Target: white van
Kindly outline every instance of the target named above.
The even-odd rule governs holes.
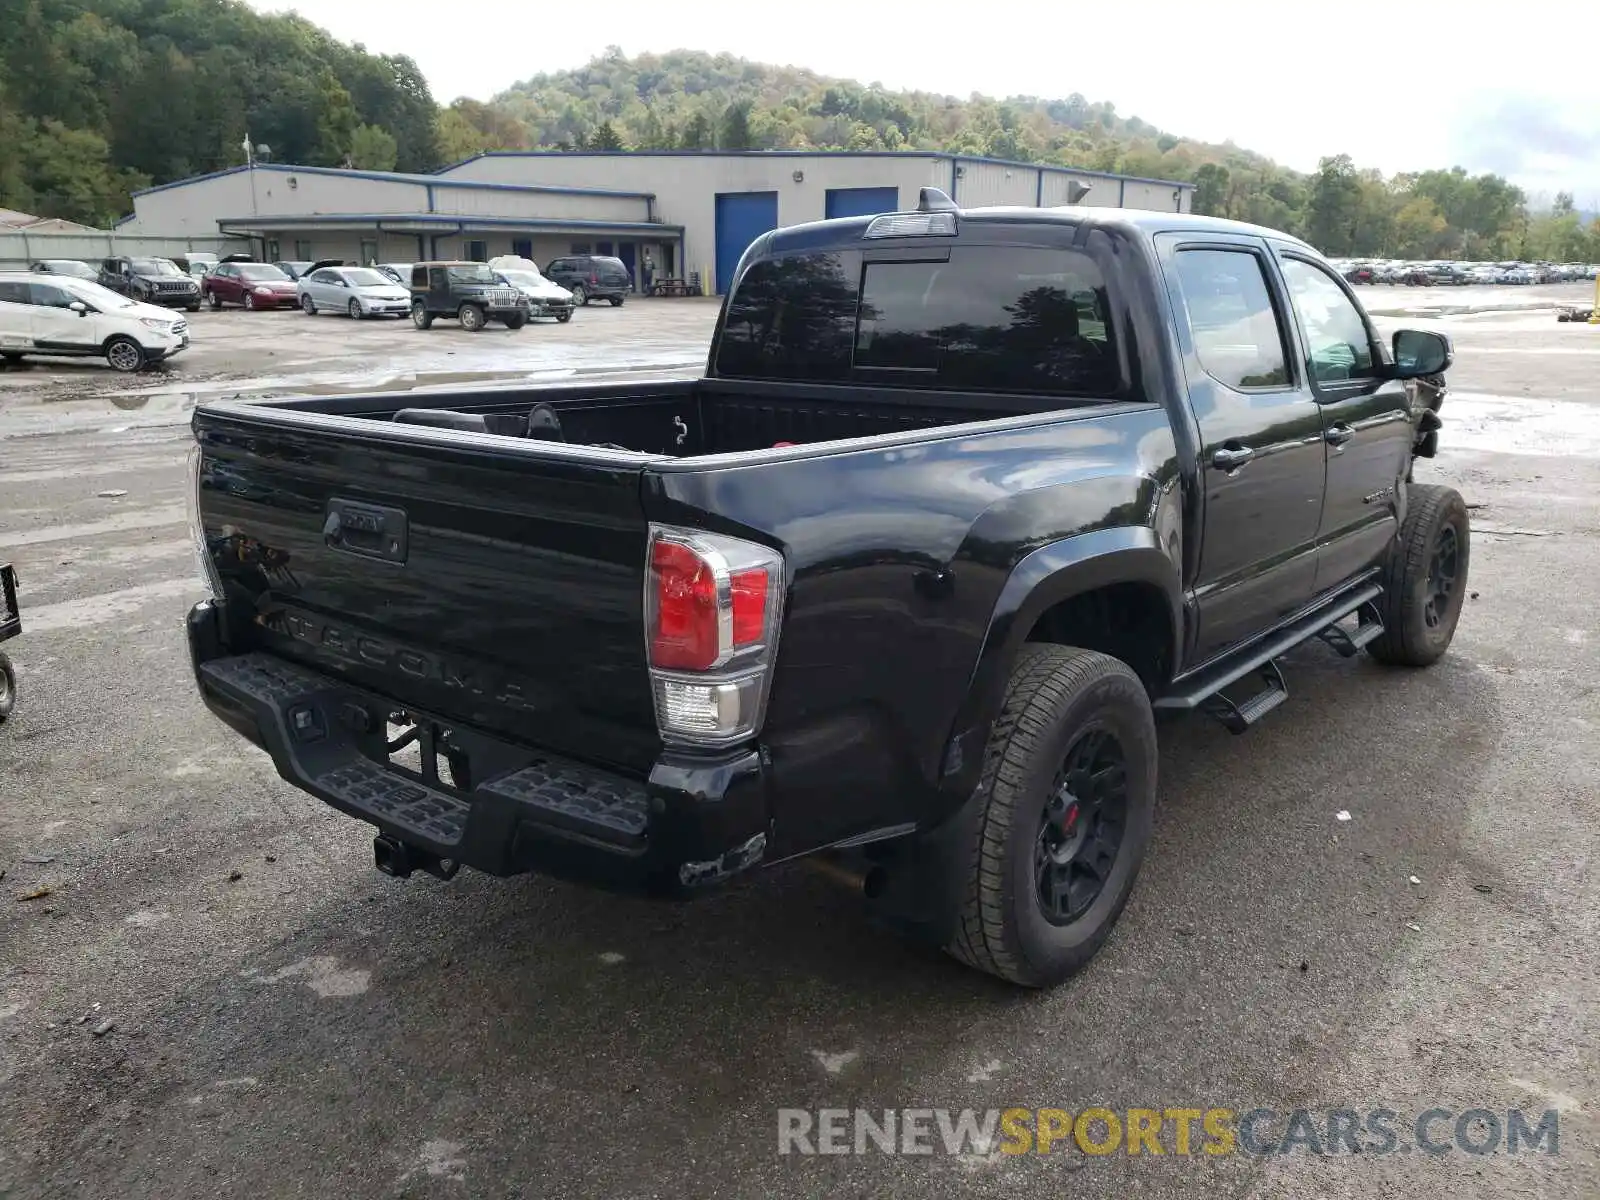
[[[168,309],[130,299],[88,280],[62,275],[0,272],[0,360],[14,364],[25,355],[103,357],[116,371],[133,372],[183,351],[189,344],[188,321]]]

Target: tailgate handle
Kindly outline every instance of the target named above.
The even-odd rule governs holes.
[[[334,498],[328,502],[323,532],[325,544],[332,549],[384,561],[402,563],[406,561],[408,550],[408,519],[402,509]]]

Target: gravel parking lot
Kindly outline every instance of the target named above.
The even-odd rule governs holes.
[[[210,717],[193,693],[180,616],[202,594],[185,525],[186,412],[198,395],[435,386],[623,371],[689,373],[701,364],[716,305],[690,299],[581,310],[571,324],[469,333],[284,314],[198,313],[192,350],[164,370],[129,381],[96,365],[0,369],[0,554],[20,569],[26,633],[12,644],[22,696],[0,749],[0,1196],[917,1196],[1030,1194],[1273,1197],[1600,1195],[1600,878],[1600,691],[1594,584],[1600,577],[1600,327],[1558,324],[1550,310],[1429,316],[1458,343],[1440,455],[1417,474],[1458,486],[1474,509],[1470,601],[1450,656],[1429,672],[1400,673],[1311,644],[1286,660],[1291,702],[1242,739],[1196,719],[1163,728],[1161,810],[1144,876],[1110,944],[1083,975],[1049,995],[1024,994],[868,929],[846,889],[805,865],[778,871],[687,907],[658,906],[538,879],[389,880],[371,868],[371,831],[279,782],[267,760]],[[1086,1155],[1061,1143],[1053,1154],[779,1156],[778,1109],[864,1108],[1272,1109],[1278,1139],[1292,1110],[1392,1110],[1401,1143],[1394,1154]],[[1559,1153],[1419,1153],[1408,1130],[1434,1107],[1444,1141],[1462,1111],[1559,1113]],[[1374,312],[1427,304],[1472,309],[1478,289],[1362,289]],[[1515,289],[1517,303],[1589,295],[1582,286]]]

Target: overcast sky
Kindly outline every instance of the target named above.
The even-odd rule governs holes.
[[[1551,12],[1529,7],[1528,40],[1503,5],[1481,11],[1433,0],[1340,0],[1328,5],[1234,0],[1176,4],[1028,2],[956,5],[950,0],[804,0],[766,5],[724,0],[604,0],[600,3],[442,4],[432,0],[248,0],[261,11],[298,11],[342,39],[417,60],[441,104],[461,95],[484,99],[529,75],[581,65],[614,43],[630,54],[688,48],[810,68],[823,74],[959,96],[1029,94],[1055,99],[1077,92],[1181,136],[1238,143],[1300,170],[1314,170],[1318,157],[1343,151],[1386,172],[1456,165],[1506,174],[1534,194],[1573,189],[1580,208],[1600,208],[1600,101],[1595,100],[1593,59],[1581,38],[1563,43]],[[1518,34],[1511,44],[1495,44],[1495,31]]]

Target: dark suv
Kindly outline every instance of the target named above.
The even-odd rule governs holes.
[[[169,259],[157,257],[117,257],[102,259],[97,279],[100,285],[133,299],[166,307],[179,307],[198,313],[201,303],[201,291],[199,283],[181,270]]]
[[[511,329],[521,329],[530,317],[526,299],[519,290],[505,283],[485,263],[468,261],[450,262],[425,262],[412,264],[410,282],[412,319],[418,329],[429,330],[435,318],[458,319],[462,327],[471,332],[480,332],[490,320],[498,320]]]
[[[575,305],[586,305],[591,299],[607,299],[614,306],[620,306],[632,290],[632,280],[626,265],[617,257],[594,255],[572,255],[552,260],[544,270],[545,276],[570,291]]]

